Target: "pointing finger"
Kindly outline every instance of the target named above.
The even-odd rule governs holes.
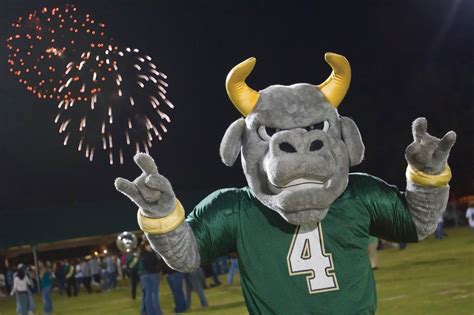
[[[134,183],[120,177],[115,180],[115,186],[117,190],[133,200],[140,197],[139,191]]]
[[[156,165],[153,159],[147,154],[143,153],[139,153],[134,156],[134,160],[141,170],[147,174],[158,174],[158,170]]]
[[[414,140],[418,142],[423,138],[427,131],[427,122],[426,118],[422,117],[416,118],[412,125],[412,132]]]

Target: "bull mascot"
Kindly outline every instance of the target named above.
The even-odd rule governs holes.
[[[396,242],[416,242],[425,238],[435,230],[437,220],[447,203],[451,173],[446,160],[457,136],[451,130],[441,140],[428,134],[426,118],[417,118],[412,125],[414,141],[406,149],[405,156],[408,163],[406,191],[402,193],[378,178],[362,173],[349,174],[349,167],[360,164],[364,156],[364,146],[357,126],[353,120],[339,115],[337,109],[348,89],[351,78],[351,69],[346,57],[328,52],[324,58],[333,71],[326,81],[317,86],[303,83],[287,86],[273,85],[257,93],[244,82],[255,66],[256,58],[249,58],[236,66],[227,74],[226,87],[229,98],[244,117],[233,122],[226,131],[220,146],[221,160],[231,167],[240,155],[248,187],[217,190],[201,201],[187,217],[168,180],[160,174],[152,158],[145,154],[135,155],[135,161],[143,173],[132,182],[118,177],[115,187],[138,205],[138,222],[155,250],[171,268],[187,273],[230,252],[238,252],[242,290],[250,314],[374,314],[376,309],[376,294],[374,277],[366,254],[369,235]]]

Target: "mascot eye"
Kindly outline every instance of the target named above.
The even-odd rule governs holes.
[[[277,132],[281,131],[280,129],[276,128],[272,128],[264,126],[260,126],[257,131],[258,134],[261,139],[265,141],[269,141],[272,136]]]
[[[326,119],[325,121],[312,125],[309,126],[305,128],[307,131],[316,130],[321,130],[325,132],[329,129],[329,123]]]

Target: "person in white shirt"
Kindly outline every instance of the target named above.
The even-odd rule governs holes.
[[[28,292],[31,285],[29,278],[27,277],[23,268],[19,268],[14,278],[13,284],[13,288],[10,295],[16,295],[17,304],[19,305],[19,310],[21,315],[27,315],[30,308],[29,301],[30,301]]]
[[[0,267],[0,297],[2,297],[6,295],[6,279],[4,273],[4,272]]]
[[[75,274],[77,290],[77,294],[81,293],[80,292],[80,287],[83,282],[83,273],[81,263],[79,260],[75,268]]]
[[[474,229],[474,203],[471,202],[466,212],[466,217],[471,228]]]

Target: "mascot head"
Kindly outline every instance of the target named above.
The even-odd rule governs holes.
[[[277,212],[288,222],[296,225],[323,220],[330,206],[344,191],[348,182],[349,167],[361,163],[364,153],[364,146],[357,126],[350,118],[339,116],[337,109],[348,89],[351,78],[350,65],[345,57],[328,52],[324,58],[333,71],[327,80],[319,85],[301,83],[288,86],[274,85],[257,92],[248,86],[245,80],[255,66],[256,58],[249,58],[233,68],[227,76],[226,87],[229,98],[244,117],[232,123],[228,128],[221,143],[220,150],[222,161],[229,166],[233,165],[240,153],[247,182],[257,198],[265,205]]]

